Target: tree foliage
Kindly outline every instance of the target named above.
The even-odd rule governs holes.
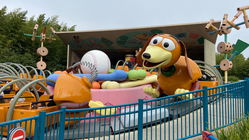
[[[34,16],[29,18],[27,16],[27,11],[22,11],[20,8],[10,12],[7,12],[7,7],[0,8],[0,62],[12,62],[19,63],[25,65],[30,65],[36,67],[36,62],[40,61],[40,57],[36,55],[36,50],[40,45],[40,40],[38,37],[35,41],[31,41],[31,37],[24,36],[24,33],[32,34],[34,25],[37,24],[39,25],[37,35],[40,35],[41,31],[42,31],[43,27],[47,27],[47,34],[49,38],[52,34],[49,28],[52,27],[57,31],[74,31],[75,26],[68,27],[65,23],[59,23],[57,15],[52,17],[46,18],[45,14],[41,14],[35,18]],[[44,46],[48,48],[49,52],[50,53],[46,56],[42,58],[47,64],[47,69],[52,71],[65,69],[66,63],[66,47],[63,43],[59,38],[55,36],[56,40],[50,41],[45,42]]]
[[[246,59],[242,54],[237,55],[239,56],[234,57],[234,59],[232,61],[233,65],[232,69],[228,72],[229,76],[231,76],[231,79],[236,79],[237,76],[238,79],[242,79],[246,77],[249,77],[249,58]],[[216,57],[216,63],[219,64],[220,64],[221,60],[225,59],[225,55],[223,54],[217,54]],[[224,72],[220,70],[220,72],[221,72],[223,76],[224,74]],[[231,56],[229,55],[226,57],[228,58]]]

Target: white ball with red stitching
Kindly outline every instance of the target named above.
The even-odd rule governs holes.
[[[90,63],[96,67],[97,71],[97,73],[108,73],[109,69],[110,71],[111,63],[109,58],[103,51],[97,50],[91,50],[84,54],[81,60],[81,63]],[[81,65],[81,69],[83,73],[91,73],[91,69],[89,65]]]

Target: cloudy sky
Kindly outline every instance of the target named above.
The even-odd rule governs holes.
[[[249,0],[184,0],[107,0],[63,0],[23,0],[0,0],[0,7],[6,6],[10,10],[21,8],[28,11],[28,16],[37,16],[42,13],[46,13],[47,17],[58,15],[61,22],[67,23],[68,26],[77,25],[75,30],[89,30],[108,29],[138,27],[150,26],[178,24],[200,22],[204,22],[210,19],[221,20],[224,14],[228,12],[230,20],[237,13],[236,9],[239,7],[249,5]],[[229,42],[234,43],[239,39],[249,43],[249,30],[242,26],[241,25],[241,29],[237,31],[234,29],[228,37]],[[249,57],[249,48],[242,53],[247,57]],[[242,15],[236,22],[237,23],[243,21]],[[223,40],[222,36],[218,38],[217,42]]]

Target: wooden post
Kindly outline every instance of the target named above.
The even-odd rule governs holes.
[[[246,11],[248,8],[249,10],[249,6],[245,6],[237,8],[238,11],[242,11],[244,16],[243,16],[246,28],[249,28],[249,24],[248,19],[249,19],[247,14]]]
[[[33,32],[31,40],[34,41],[35,41],[36,35],[37,34],[37,30],[39,26],[38,24],[35,24],[34,29],[33,27]]]
[[[233,27],[238,30],[240,29],[240,27],[235,25],[234,22],[242,13],[242,11],[238,11],[238,12],[231,21],[227,20],[227,23]]]
[[[216,27],[212,24],[214,21],[214,19],[211,19],[205,27],[206,30],[212,30],[216,31],[219,35],[223,35],[222,34],[217,27]]]
[[[223,34],[229,34],[231,31],[230,27],[228,30],[227,26],[228,28],[228,22],[227,17],[228,19],[228,14],[224,14],[222,23],[219,29],[219,31]]]
[[[224,77],[225,79],[224,80],[225,84],[228,83],[228,71],[224,71]]]
[[[234,22],[242,13],[243,12],[239,11],[238,12],[231,21],[232,22]]]

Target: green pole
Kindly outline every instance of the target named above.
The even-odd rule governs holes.
[[[226,33],[225,35],[224,33],[224,42],[228,43],[226,42],[228,42],[227,39],[228,38]],[[225,54],[225,59],[227,59],[227,54]]]

